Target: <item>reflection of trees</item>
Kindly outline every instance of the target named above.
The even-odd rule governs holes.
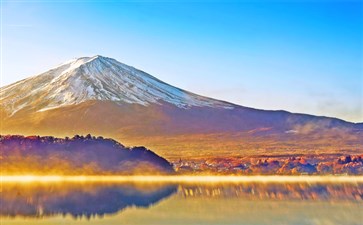
[[[171,195],[176,192],[177,187],[172,185],[166,186],[159,186],[123,184],[92,184],[89,183],[85,184],[3,184],[0,200],[1,209],[0,216],[26,216],[33,217],[48,216],[60,214],[64,215],[69,214],[75,217],[82,216],[90,217],[97,215],[102,215],[115,213],[130,206],[143,207],[147,207]]]
[[[196,186],[192,185],[182,185],[179,195],[180,194],[185,197],[221,197],[225,198],[226,197],[248,199],[253,200],[257,199],[266,200],[270,199],[275,200],[336,200],[363,201],[363,184],[326,184],[290,183],[286,184],[276,183],[246,183],[244,184],[212,185],[200,185]]]
[[[177,192],[177,185],[170,185],[152,184],[148,183],[143,185],[127,184],[74,183],[60,184],[3,184],[0,196],[0,216],[15,216],[36,217],[58,215],[71,215],[75,217],[84,216],[88,218],[97,215],[103,215],[116,213],[128,207],[148,207]],[[363,184],[319,184],[297,183],[293,184],[269,183],[237,183],[235,184],[181,184],[178,195],[188,198],[239,198],[243,200],[305,200],[334,201],[348,201],[363,202]]]

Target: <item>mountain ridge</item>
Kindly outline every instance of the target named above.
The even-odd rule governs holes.
[[[0,87],[0,103],[2,103],[5,98],[4,95],[7,90],[25,82],[28,82],[35,78],[39,78],[45,76],[52,71],[56,71],[68,65],[68,68],[63,71],[59,74],[53,75],[54,76],[50,84],[53,84],[60,76],[65,75],[71,73],[70,75],[70,77],[80,75],[75,73],[72,74],[71,72],[94,61],[101,60],[105,60],[109,61],[114,62],[126,68],[133,73],[136,71],[147,77],[155,80],[163,84],[171,87],[183,92],[200,97],[203,100],[209,100],[215,102],[220,102],[223,107],[232,109],[235,107],[240,107],[264,111],[285,113],[289,113],[299,115],[305,115],[318,117],[323,118],[335,119],[350,123],[359,125],[363,127],[363,122],[353,122],[336,117],[327,116],[321,115],[316,115],[304,113],[295,112],[291,112],[287,110],[280,109],[276,110],[266,109],[260,109],[244,106],[226,101],[208,97],[193,93],[179,88],[164,82],[149,74],[143,71],[131,66],[127,65],[116,60],[111,58],[99,55],[97,55],[90,57],[82,57],[76,58],[60,64],[53,68],[47,71],[37,75],[32,76],[10,84]],[[90,98],[85,100],[100,100],[123,101],[120,99],[108,99]],[[61,107],[67,105],[72,105],[70,104],[65,104],[53,107],[55,108]],[[38,110],[39,111],[43,111],[48,110],[47,108]],[[84,101],[79,101],[75,104],[83,102]],[[206,105],[212,107],[214,105]],[[51,106],[49,109],[54,109]],[[194,104],[190,106],[195,106]]]

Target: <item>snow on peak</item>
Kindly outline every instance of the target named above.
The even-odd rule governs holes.
[[[161,104],[165,102],[172,104],[180,108],[201,107],[234,108],[232,104],[197,95],[180,89],[167,84],[144,72],[110,58],[97,55],[92,57],[84,57],[75,59],[62,64],[44,73],[4,87],[0,88],[0,104],[13,113],[27,107],[35,107],[37,111],[43,111],[60,107],[77,104],[90,100],[111,101],[117,102],[118,104],[127,103],[141,104],[146,106],[152,103]]]

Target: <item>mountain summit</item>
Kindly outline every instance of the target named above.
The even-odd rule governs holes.
[[[133,103],[146,106],[153,103],[159,104],[166,102],[181,108],[189,108],[193,106],[197,106],[202,107],[233,108],[232,104],[219,101],[197,95],[180,89],[167,84],[144,72],[119,62],[113,59],[97,55],[93,57],[83,57],[70,61],[37,76],[29,78],[5,87],[1,89],[1,96],[2,106],[6,108],[12,114],[22,109],[34,107],[38,112],[61,107],[78,104],[89,100],[112,101],[120,104],[125,103]]]
[[[178,88],[163,82],[144,72],[110,58],[100,56],[76,58],[46,72],[0,88],[0,121],[2,134],[48,135],[59,136],[90,133],[110,137],[130,145],[144,145],[167,157],[219,155],[229,155],[299,153],[355,153],[363,151],[363,125],[347,122],[339,119],[302,114],[297,114],[284,111],[259,110],[201,96]]]

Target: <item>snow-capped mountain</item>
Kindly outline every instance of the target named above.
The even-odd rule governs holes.
[[[343,152],[352,153],[363,152],[363,124],[356,124],[334,118],[292,113],[284,111],[259,110],[197,95],[167,84],[144,72],[110,58],[95,56],[75,59],[60,65],[46,72],[0,88],[0,133],[7,134],[70,136],[77,134],[89,134],[107,136],[129,145],[145,145],[165,157],[179,157],[183,155],[230,154],[275,154],[288,151],[309,153]]]
[[[0,100],[3,107],[13,114],[24,108],[34,107],[39,111],[43,111],[71,105],[79,104],[86,101],[91,100],[111,101],[121,103],[131,103],[140,104],[146,106],[152,103],[161,104],[160,102],[167,102],[181,108],[189,108],[193,106],[204,107],[202,106],[221,108],[233,108],[232,104],[219,101],[197,95],[180,89],[167,84],[144,72],[110,58],[103,57],[98,55],[93,57],[83,57],[70,61],[37,76],[29,78],[8,86],[1,88],[0,93]],[[37,105],[33,105],[34,101],[36,101]]]

